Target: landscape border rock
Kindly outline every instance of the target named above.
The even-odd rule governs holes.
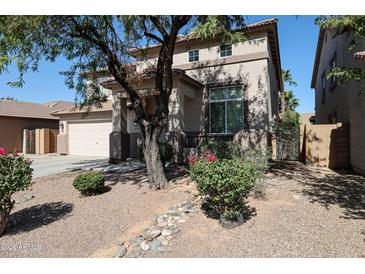
[[[135,237],[128,240],[128,247],[123,243],[121,244],[118,255],[119,258],[126,257],[130,257],[135,258],[143,256],[144,253],[149,252],[161,252],[165,251],[164,247],[168,246],[174,238],[176,234],[180,232],[180,228],[178,226],[185,222],[190,217],[196,214],[201,205],[202,197],[195,192],[191,201],[185,201],[170,208],[166,213],[156,216],[154,221],[150,227],[145,229],[143,233]]]

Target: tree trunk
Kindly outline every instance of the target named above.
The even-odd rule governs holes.
[[[149,127],[146,131],[145,137],[142,136],[143,148],[144,155],[147,169],[150,187],[155,190],[165,188],[167,184],[167,179],[164,173],[164,167],[161,161],[159,146],[159,140],[161,129],[152,131]]]
[[[13,204],[10,197],[9,198],[5,198],[2,202],[4,203],[3,208],[4,209],[0,211],[0,236],[2,235],[6,227],[9,220],[9,217]]]
[[[285,91],[282,91],[281,94],[281,111],[283,114],[286,110],[286,104],[285,95]]]

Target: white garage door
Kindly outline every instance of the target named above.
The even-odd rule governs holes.
[[[70,123],[68,128],[69,132],[69,154],[72,155],[102,156],[109,157],[109,135],[112,131],[112,122],[94,122],[80,123]]]

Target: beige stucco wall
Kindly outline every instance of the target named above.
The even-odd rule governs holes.
[[[206,85],[206,88],[198,92],[198,97],[194,99],[186,98],[185,111],[185,129],[188,131],[200,131],[204,125],[203,103],[207,101],[210,86],[211,87],[225,85],[244,85],[244,98],[247,102],[244,107],[248,107],[248,124],[251,129],[267,129],[269,119],[272,120],[271,109],[271,98],[269,98],[268,93],[275,94],[271,87],[268,72],[268,67],[269,61],[266,59],[261,59],[248,62],[233,64],[205,68],[186,71],[188,75]]]
[[[252,33],[248,41],[232,46],[232,56],[221,58],[219,55],[219,47],[222,43],[218,41],[194,41],[178,45],[175,50],[173,67],[184,69],[189,76],[205,85],[206,87],[198,91],[196,99],[185,96],[184,101],[184,127],[185,131],[201,131],[205,126],[205,117],[203,104],[207,102],[207,98],[210,87],[229,85],[245,85],[245,99],[248,103],[248,121],[250,129],[268,129],[269,121],[272,121],[278,115],[278,84],[276,80],[274,64],[273,65],[266,32]],[[145,68],[146,64],[150,65],[155,63],[158,53],[158,49],[154,49],[149,52],[149,57],[148,62],[141,62],[142,65],[140,69]],[[199,49],[199,62],[188,63],[188,51],[192,49]],[[187,89],[184,86],[181,90]]]
[[[26,129],[46,128],[57,129],[58,127],[58,120],[42,119],[26,118],[16,117],[0,116],[0,146],[12,152],[22,152],[23,140],[23,130]]]
[[[173,63],[174,67],[187,64],[189,63],[189,50],[199,49],[199,62],[209,61],[217,59],[223,59],[227,57],[220,58],[219,53],[219,48],[222,42],[218,41],[192,41],[185,43],[176,45],[175,51],[173,59]],[[237,44],[232,46],[232,54],[233,56],[250,54],[260,52],[267,52],[268,43],[267,42],[267,32],[257,32],[259,33],[254,33],[249,36],[247,41]],[[147,56],[142,57],[148,60],[147,64],[145,61],[140,62],[141,66],[139,66],[139,69],[143,69],[150,65],[155,65],[157,62],[158,52],[159,54],[158,47],[149,51]],[[189,64],[196,63],[193,62]]]
[[[321,102],[321,74],[330,72],[330,63],[336,51],[337,67],[346,67],[350,68],[357,67],[365,69],[365,61],[354,60],[353,53],[365,49],[365,41],[361,41],[357,47],[350,51],[348,49],[348,43],[352,38],[352,34],[348,33],[335,36],[333,32],[327,31],[322,50],[318,73],[315,84],[315,101],[316,123],[321,124],[325,124],[329,122],[329,115],[336,113],[337,117],[337,122],[350,122],[350,158],[351,164],[355,170],[362,171],[365,175],[365,121],[364,117],[365,105],[365,97],[358,94],[359,89],[362,84],[353,82],[343,86],[338,85],[332,90],[329,89],[330,81],[326,81],[326,101],[323,105]]]

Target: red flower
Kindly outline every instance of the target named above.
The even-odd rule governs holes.
[[[5,149],[0,147],[0,155],[7,155],[8,153],[9,152]]]
[[[198,156],[190,155],[192,156],[188,156],[189,165],[192,166],[199,160],[199,157]]]
[[[204,152],[203,156],[207,161],[212,162],[216,161],[217,159],[217,158],[216,154],[208,150]]]

